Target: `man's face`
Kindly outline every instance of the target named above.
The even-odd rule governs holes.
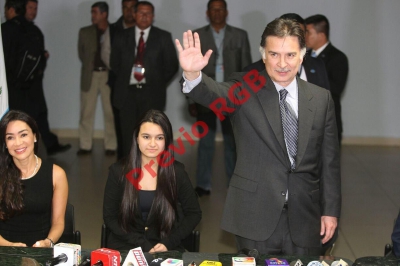
[[[215,1],[210,4],[210,8],[208,9],[206,13],[209,19],[211,24],[222,24],[226,23],[226,19],[228,14],[227,8],[226,10],[224,3],[221,1]]]
[[[317,44],[319,40],[320,36],[319,35],[312,24],[308,24],[307,26],[306,24],[306,44],[307,48],[314,49],[314,50],[318,49]]]
[[[107,18],[107,12],[101,12],[99,8],[100,7],[93,7],[91,10],[91,20],[93,25],[97,25],[102,22],[106,20]]]
[[[151,26],[153,22],[154,16],[154,14],[151,6],[147,5],[139,5],[135,14],[136,25],[137,25],[139,29],[143,30]]]
[[[134,13],[134,5],[135,5],[137,1],[136,0],[134,1],[126,1],[122,3],[122,9],[123,19],[126,24],[132,24],[135,22]]]
[[[36,18],[37,14],[37,8],[38,4],[37,3],[32,1],[28,1],[26,5],[26,12],[25,17],[28,21],[32,21]]]
[[[293,36],[286,37],[282,38],[274,36],[268,36],[266,40],[265,53],[265,59],[263,59],[265,64],[266,70],[271,79],[282,86],[285,87],[291,83],[295,77],[298,71],[299,67],[302,63],[303,59],[301,56],[301,52],[299,42],[297,37]]]

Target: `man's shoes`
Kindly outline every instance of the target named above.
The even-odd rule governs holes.
[[[57,153],[66,151],[70,149],[71,147],[71,145],[69,144],[62,145],[60,144],[56,144],[58,145],[53,145],[53,146],[47,149],[47,154],[49,155],[53,155]]]
[[[199,187],[196,187],[195,190],[196,194],[197,192],[198,197],[202,197],[204,195],[210,195],[210,190],[206,190]]]
[[[91,153],[91,150],[81,149],[80,148],[77,152],[77,155],[86,155]]]
[[[114,150],[106,149],[105,154],[107,156],[114,156],[116,153],[116,151]]]

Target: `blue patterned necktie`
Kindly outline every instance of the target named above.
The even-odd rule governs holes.
[[[297,118],[294,113],[290,110],[287,102],[286,101],[286,97],[288,93],[287,89],[283,89],[279,91],[280,97],[280,109],[283,128],[286,144],[289,155],[292,159],[291,169],[295,169],[296,163],[296,159],[298,139],[298,122]]]

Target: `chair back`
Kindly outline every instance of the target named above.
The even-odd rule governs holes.
[[[64,231],[57,243],[64,243],[81,244],[81,235],[80,231],[75,231],[74,209],[74,208],[73,204],[67,203],[65,216],[65,220]]]

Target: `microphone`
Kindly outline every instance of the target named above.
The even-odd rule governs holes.
[[[58,256],[48,260],[46,263],[46,266],[54,266],[68,261],[68,258],[66,254],[63,253],[59,255]]]
[[[138,247],[130,250],[123,264],[123,266],[149,266],[141,248],[142,247]]]
[[[120,252],[118,251],[106,248],[100,248],[102,249],[98,249],[91,252],[91,258],[90,260],[92,264],[93,262],[92,266],[120,266],[120,258],[121,260]]]
[[[89,257],[85,257],[85,258],[81,260],[81,263],[77,266],[90,266],[91,261]]]
[[[307,266],[322,266],[322,263],[318,261],[312,261],[308,263]]]
[[[335,261],[330,265],[335,266],[348,266],[348,264],[344,261],[341,259],[339,261]]]
[[[243,248],[238,252],[239,256],[242,254],[243,254],[248,257],[253,257],[257,260],[259,257],[259,253],[257,249],[253,249]]]
[[[149,265],[150,266],[160,266],[163,261],[163,259],[161,258],[157,258],[153,260],[152,260]]]
[[[272,258],[271,259],[267,259],[265,260],[265,264],[266,266],[275,265],[284,265],[288,266],[290,265],[287,260],[284,259]]]
[[[292,261],[290,264],[290,266],[303,266],[303,264],[299,258],[297,261]]]
[[[75,266],[79,264],[81,259],[81,245],[62,243],[58,243],[60,244],[55,245],[53,251],[54,258],[49,260],[46,262],[46,266],[64,265],[67,266]]]

